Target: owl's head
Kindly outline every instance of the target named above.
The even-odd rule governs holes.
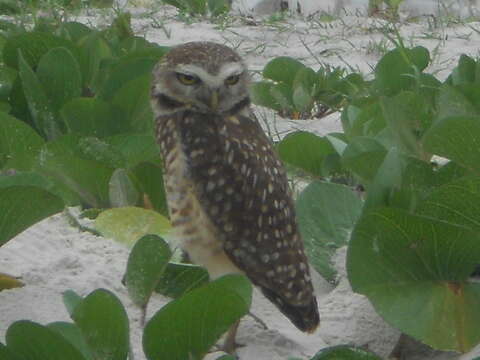
[[[249,99],[247,90],[249,78],[246,67],[240,56],[229,47],[211,42],[190,42],[172,48],[156,66],[153,72],[152,94],[152,105],[157,114],[170,114],[182,109],[188,108],[201,112],[227,113],[231,111],[241,104],[248,103]]]

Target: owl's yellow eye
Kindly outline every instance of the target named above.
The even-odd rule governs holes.
[[[176,73],[177,78],[182,84],[187,85],[192,85],[196,84],[200,81],[198,77],[192,75],[181,73]]]
[[[240,76],[241,75],[232,75],[225,79],[225,84],[230,85],[234,85],[239,82]]]

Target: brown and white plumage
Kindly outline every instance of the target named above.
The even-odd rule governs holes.
[[[193,262],[205,266],[213,278],[232,272],[245,273],[279,309],[302,331],[313,332],[319,324],[319,316],[303,245],[296,222],[294,205],[282,163],[249,107],[250,103],[247,88],[249,79],[246,68],[239,55],[228,47],[210,42],[191,42],[173,48],[155,68],[151,95],[152,107],[156,116],[157,136],[165,166],[165,181],[171,220],[177,230],[182,246]]]

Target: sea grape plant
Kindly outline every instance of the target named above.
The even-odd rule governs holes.
[[[400,45],[383,56],[374,69],[374,78],[363,96],[353,100],[343,107],[341,117],[344,133],[321,137],[305,132],[290,134],[277,144],[283,160],[319,179],[308,185],[298,197],[297,206],[300,225],[313,266],[328,279],[335,281],[335,274],[329,259],[338,247],[347,245],[347,272],[353,290],[367,296],[379,314],[391,325],[437,349],[466,352],[480,342],[477,326],[480,316],[477,304],[480,300],[480,286],[470,277],[480,262],[480,251],[478,210],[480,202],[479,174],[480,112],[478,98],[480,61],[461,55],[457,66],[444,82],[425,72],[430,60],[429,51],[423,47],[407,48]],[[326,165],[331,158],[336,158],[335,172],[348,172],[358,186],[348,186],[330,183],[335,178]],[[296,139],[307,139],[310,144],[305,150],[306,157],[300,157],[302,141]],[[439,164],[434,155],[444,158]]]
[[[281,116],[296,119],[301,119],[325,116],[342,108],[347,98],[355,97],[366,86],[366,82],[360,74],[356,73],[347,74],[344,69],[337,67],[333,68],[327,65],[321,67],[317,72],[292,57],[281,57],[273,58],[265,67],[262,73],[264,80],[254,83],[251,87],[251,94],[253,102],[258,105],[270,108],[278,112]]]

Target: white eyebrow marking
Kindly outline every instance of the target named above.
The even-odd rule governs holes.
[[[231,76],[241,74],[245,70],[244,65],[240,62],[231,62],[223,65],[220,69],[219,73],[215,75],[210,74],[202,68],[196,65],[192,64],[181,64],[176,67],[175,71],[189,75],[196,76],[202,80],[205,84],[211,87],[218,87],[224,84],[225,79]]]

